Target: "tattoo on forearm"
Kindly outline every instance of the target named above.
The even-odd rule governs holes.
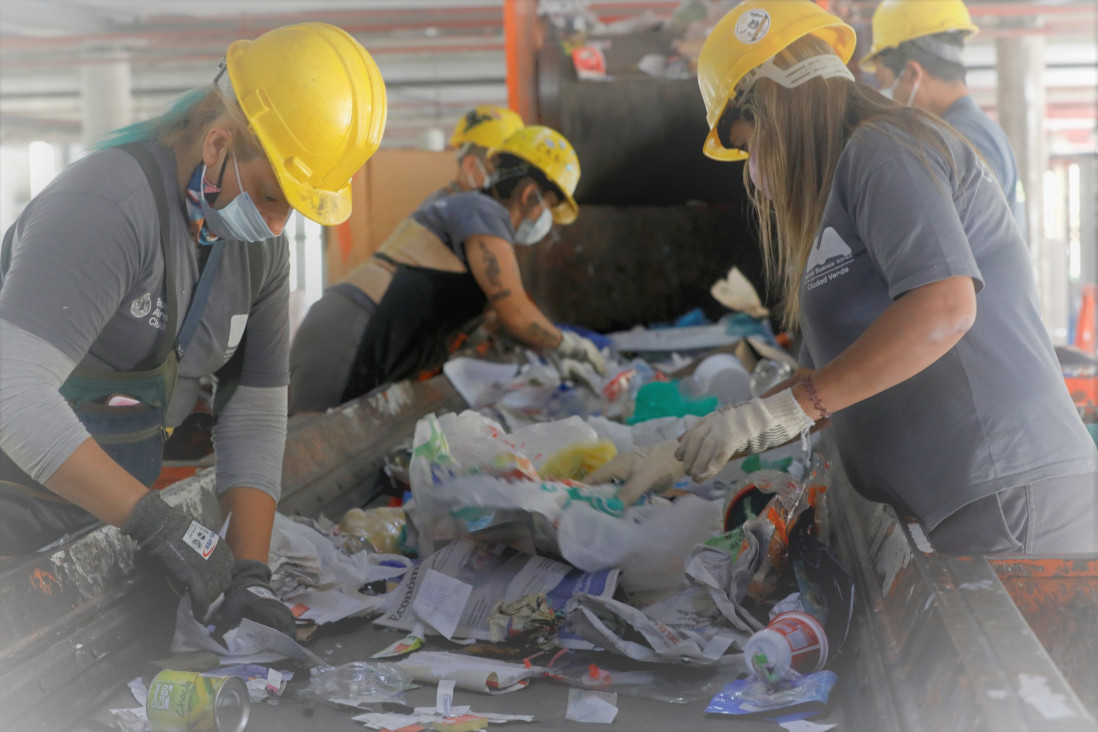
[[[526,327],[524,333],[528,341],[533,344],[544,345],[553,345],[556,339],[552,332],[544,327],[539,323],[533,322]]]
[[[482,240],[477,240],[476,244],[483,256],[485,268],[485,274],[488,280],[489,284],[497,286],[501,284],[501,268],[497,258],[488,248]]]
[[[510,297],[512,293],[509,289],[505,289],[491,295],[489,298],[489,303],[495,303]]]

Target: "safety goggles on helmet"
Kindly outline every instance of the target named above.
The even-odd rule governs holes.
[[[845,78],[852,81],[856,79],[839,57],[832,54],[822,54],[805,59],[786,69],[779,68],[772,58],[747,72],[736,88],[736,93],[729,100],[715,127],[719,142],[727,149],[736,149],[729,137],[732,126],[741,116],[749,122],[754,122],[754,110],[750,103],[750,95],[756,83],[763,78],[769,79],[788,89],[796,88],[815,78]],[[741,150],[746,156],[747,151]]]

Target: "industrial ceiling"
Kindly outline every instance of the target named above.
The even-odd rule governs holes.
[[[0,5],[0,142],[80,140],[81,116],[81,67],[128,58],[135,118],[154,115],[178,94],[211,79],[228,43],[239,38],[251,38],[271,28],[305,19],[335,23],[355,35],[375,55],[390,92],[390,115],[384,143],[393,146],[418,144],[427,128],[448,128],[461,110],[475,103],[506,103],[502,4],[524,0],[189,0],[1,0]],[[994,112],[995,39],[1020,32],[1046,36],[1046,75],[1049,128],[1067,148],[1094,149],[1095,106],[1098,102],[1098,59],[1095,4],[1087,0],[1010,1],[969,0],[969,7],[982,32],[968,50],[973,90],[981,104]],[[648,13],[667,18],[681,3],[677,0],[553,0],[558,4],[585,7],[607,21]],[[866,21],[876,4],[873,0],[831,0],[831,9]]]

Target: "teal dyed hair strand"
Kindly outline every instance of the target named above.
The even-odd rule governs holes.
[[[143,142],[156,140],[166,131],[181,125],[186,116],[208,95],[213,87],[209,85],[187,91],[174,100],[164,113],[156,117],[125,126],[107,133],[100,139],[89,146],[90,152],[118,146],[133,142]]]

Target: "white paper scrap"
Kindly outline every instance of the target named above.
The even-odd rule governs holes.
[[[779,722],[779,725],[790,732],[825,732],[837,726],[837,724],[823,724],[801,719],[803,720],[795,720],[784,722]]]
[[[119,729],[123,732],[147,732],[150,728],[145,707],[142,706],[130,709],[110,709],[111,713],[114,717]]]
[[[447,679],[439,681],[436,696],[436,708],[439,713],[448,716],[454,716],[451,711],[456,681],[452,679]]]
[[[136,701],[141,705],[145,705],[147,701],[148,691],[141,677],[136,677],[127,684]]]
[[[443,372],[461,396],[471,408],[486,406],[482,402],[493,394],[493,387],[498,384],[507,382],[514,377],[518,370],[517,364],[503,364],[464,357],[448,360],[443,367]]]
[[[617,694],[610,692],[587,691],[573,688],[569,690],[568,704],[565,719],[572,721],[585,723],[606,724],[612,724],[618,712],[617,703]]]
[[[428,569],[412,605],[413,612],[418,618],[432,627],[447,639],[452,638],[473,588],[470,584],[458,580],[433,569]]]

